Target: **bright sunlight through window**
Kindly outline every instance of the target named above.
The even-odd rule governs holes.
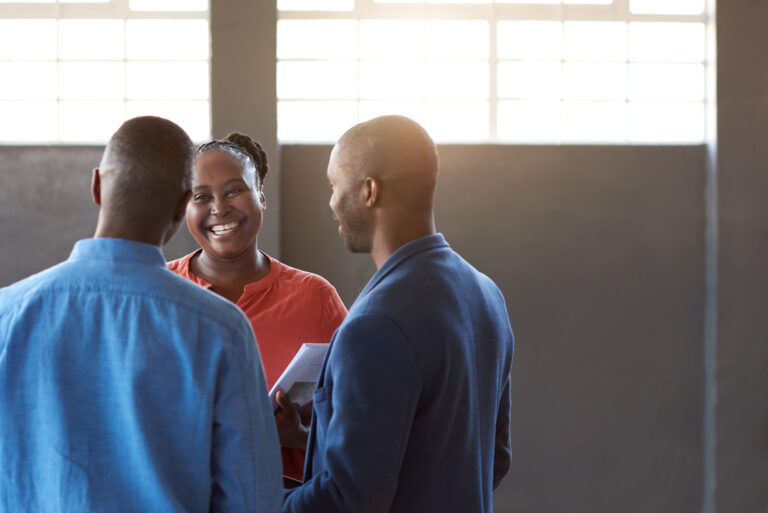
[[[555,143],[702,143],[705,137],[706,23],[705,0],[277,0],[279,12],[277,51],[278,137],[281,142],[332,142],[355,123],[380,115],[393,113],[406,115],[424,124],[438,142]]]
[[[209,43],[208,0],[12,0],[0,0],[0,143],[103,143],[127,118],[148,114],[166,117],[181,125],[196,141],[210,137]]]

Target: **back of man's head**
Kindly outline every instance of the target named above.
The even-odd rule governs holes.
[[[112,224],[139,229],[142,225],[163,223],[173,217],[179,203],[191,189],[192,169],[195,152],[194,145],[184,130],[169,120],[151,116],[144,116],[127,120],[110,138],[99,165],[101,215],[111,220]]]

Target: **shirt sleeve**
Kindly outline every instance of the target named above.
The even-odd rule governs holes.
[[[511,447],[510,424],[511,394],[511,385],[510,376],[507,375],[504,387],[502,392],[497,415],[496,426],[494,458],[493,471],[493,489],[497,488],[503,478],[509,471],[511,464]]]
[[[315,396],[316,431],[324,433],[317,438],[326,468],[286,496],[282,512],[389,512],[397,486],[398,478],[422,387],[421,375],[410,346],[398,327],[383,317],[374,315],[362,315],[348,321],[337,334],[331,350],[326,372],[331,375],[332,389],[319,388]]]
[[[326,335],[326,340],[330,340],[336,330],[346,318],[347,310],[336,290],[328,283],[328,287],[323,296],[323,305],[321,309],[322,315],[320,322],[322,329]]]
[[[244,317],[231,339],[223,342],[224,350],[220,364],[214,408],[213,443],[211,459],[212,484],[211,511],[219,513],[240,512],[274,512],[278,510],[282,497],[281,463],[276,428],[268,399],[263,369],[250,325]]]

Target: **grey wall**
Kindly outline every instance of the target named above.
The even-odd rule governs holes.
[[[715,428],[716,485],[715,502],[717,512],[762,513],[768,512],[768,206],[768,71],[768,4],[764,2],[746,2],[742,0],[720,0],[718,4],[718,104],[719,274],[717,299],[719,303],[716,359],[717,381]]]
[[[98,166],[103,148],[90,146],[50,147],[19,146],[14,147],[0,146],[0,238],[2,245],[0,252],[0,286],[4,286],[68,258],[74,241],[92,236],[96,223],[98,209],[91,199],[90,188],[92,169]],[[184,255],[197,245],[183,226],[163,251],[169,259]]]
[[[495,495],[497,512],[694,512],[700,509],[701,481],[703,276],[705,147],[551,147],[441,146],[441,170],[437,195],[437,224],[457,251],[498,283],[505,295],[517,343],[513,375],[513,471]],[[288,263],[317,272],[335,284],[348,305],[374,271],[368,256],[346,254],[328,208],[329,190],[324,176],[329,147],[285,145],[282,149],[283,258]]]

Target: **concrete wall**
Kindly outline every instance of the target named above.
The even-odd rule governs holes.
[[[766,513],[768,509],[768,205],[768,85],[768,4],[764,2],[746,2],[742,0],[720,0],[718,4],[718,165],[719,213],[718,318],[716,368],[715,462],[716,468],[715,508],[718,513]]]
[[[497,512],[694,512],[700,510],[701,482],[702,363],[705,147],[551,147],[441,146],[441,169],[437,197],[437,224],[457,251],[498,283],[505,295],[517,341],[513,378],[513,471],[495,495]],[[346,254],[329,210],[325,168],[330,148],[318,146],[283,146],[282,151],[282,252],[285,262],[322,274],[336,285],[348,305],[374,271],[368,256]]]
[[[98,166],[103,147],[76,146],[64,147],[0,146],[0,238],[3,242],[0,252],[0,286],[4,286],[55,264],[67,258],[75,241],[92,236],[96,223],[98,209],[91,199],[90,188],[92,169]],[[197,245],[183,226],[164,251],[168,258],[180,257]]]

